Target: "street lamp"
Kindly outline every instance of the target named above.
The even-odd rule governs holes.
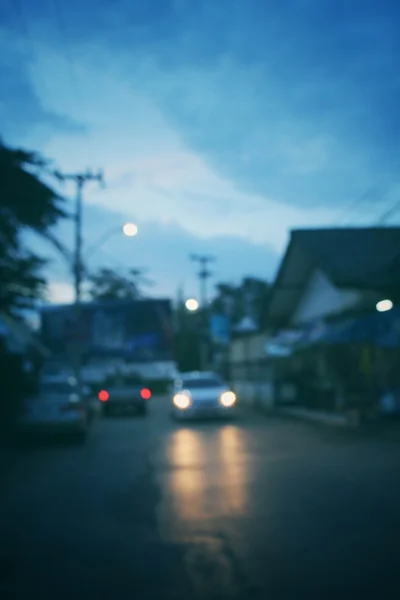
[[[87,251],[85,252],[83,257],[85,260],[93,254],[106,243],[106,241],[118,233],[122,232],[125,236],[130,237],[137,235],[138,229],[134,223],[126,223],[122,226],[112,227],[102,234],[95,243],[91,245]],[[53,245],[59,253],[65,260],[69,268],[73,268],[74,264],[74,258],[73,253],[60,242],[55,236],[48,234],[47,238]]]
[[[188,299],[185,303],[185,306],[188,311],[193,312],[197,311],[199,307],[199,304],[197,300],[193,298],[190,298],[192,299]]]
[[[126,237],[133,237],[137,235],[138,231],[137,225],[131,222],[127,222],[122,226],[114,226],[105,231],[89,248],[85,253],[84,257],[86,260],[89,258],[99,249],[112,237],[122,232]]]
[[[131,222],[129,222],[124,224],[122,230],[125,236],[129,237],[133,237],[137,235],[138,231],[138,228],[136,224]]]
[[[386,312],[392,310],[393,306],[393,302],[389,299],[385,299],[380,301],[376,304],[376,310],[379,312]]]

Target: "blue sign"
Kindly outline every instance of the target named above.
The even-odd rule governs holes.
[[[229,320],[226,316],[214,314],[210,319],[210,327],[212,340],[217,343],[228,344],[230,340],[230,324]]]
[[[173,355],[173,333],[171,321],[172,308],[169,300],[157,299],[148,299],[135,301],[125,301],[95,302],[82,304],[78,327],[76,323],[76,309],[74,305],[60,306],[50,306],[42,309],[42,323],[41,332],[43,341],[54,354],[63,354],[66,349],[67,343],[71,338],[71,334],[83,342],[85,350],[89,355],[116,356],[125,356],[129,359],[153,361],[158,360],[170,360]]]

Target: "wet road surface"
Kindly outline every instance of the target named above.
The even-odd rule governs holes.
[[[376,598],[400,598],[400,444],[359,438],[304,424],[246,413],[233,423],[197,423],[179,426],[170,421],[165,399],[154,399],[148,418],[122,417],[97,420],[86,445],[79,446],[66,442],[36,446],[22,453],[1,481],[0,598],[25,598],[33,593],[39,598],[150,599],[207,599]]]

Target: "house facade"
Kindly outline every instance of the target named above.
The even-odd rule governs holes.
[[[291,232],[290,239],[271,291],[268,307],[268,333],[254,335],[247,339],[237,339],[231,345],[232,380],[248,402],[270,405],[285,402],[302,402],[301,397],[311,397],[312,393],[298,383],[309,368],[311,380],[320,382],[321,389],[315,402],[331,408],[343,405],[343,381],[349,376],[343,372],[351,366],[354,372],[359,368],[367,372],[380,363],[396,363],[398,350],[392,336],[390,350],[375,349],[368,337],[370,327],[395,329],[395,310],[391,324],[385,316],[377,323],[376,303],[384,299],[391,299],[396,307],[400,300],[400,228],[340,229],[295,230]],[[301,338],[310,351],[290,352]],[[249,362],[257,363],[258,367],[250,367]],[[262,334],[263,344],[258,343]],[[294,334],[290,343],[290,331]],[[276,351],[279,345],[284,351]]]
[[[313,405],[334,408],[342,407],[346,402],[343,397],[347,397],[357,390],[357,394],[367,396],[373,389],[385,386],[397,363],[400,344],[400,333],[396,335],[400,284],[400,228],[360,228],[356,229],[300,230],[292,232],[290,241],[273,287],[269,308],[270,322],[275,324],[275,330],[290,328],[303,331],[303,354],[294,378],[300,380],[306,371],[316,390],[311,390],[312,384],[303,385],[301,404],[315,392],[316,399],[312,401]],[[377,304],[384,299],[392,300],[395,308],[390,315],[380,316],[376,309]]]
[[[274,397],[273,384],[273,380],[269,371],[270,368],[266,351],[269,335],[265,333],[257,333],[249,332],[249,333],[238,335],[232,340],[230,347],[230,374],[231,382],[240,399],[245,403],[252,405],[260,403],[267,407],[272,406]]]

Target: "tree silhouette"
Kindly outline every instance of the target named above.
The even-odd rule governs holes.
[[[237,325],[245,316],[249,316],[253,318],[257,326],[262,330],[266,325],[266,310],[269,297],[270,285],[267,281],[252,277],[245,277],[239,285],[235,285],[226,283],[220,283],[216,285],[217,294],[212,302],[212,311],[229,317],[230,321],[233,326]]]
[[[89,295],[92,300],[137,300],[143,298],[142,288],[153,284],[153,282],[145,276],[145,269],[137,268],[133,268],[129,270],[128,275],[124,275],[112,269],[106,268],[101,268],[96,272],[89,276]]]
[[[0,142],[0,310],[11,314],[19,309],[32,307],[37,299],[43,296],[45,289],[45,280],[41,274],[41,270],[46,261],[28,250],[24,245],[23,236],[24,232],[31,230],[45,237],[50,233],[51,228],[60,218],[65,217],[62,198],[41,180],[41,176],[50,173],[49,163],[35,153],[7,147]]]

